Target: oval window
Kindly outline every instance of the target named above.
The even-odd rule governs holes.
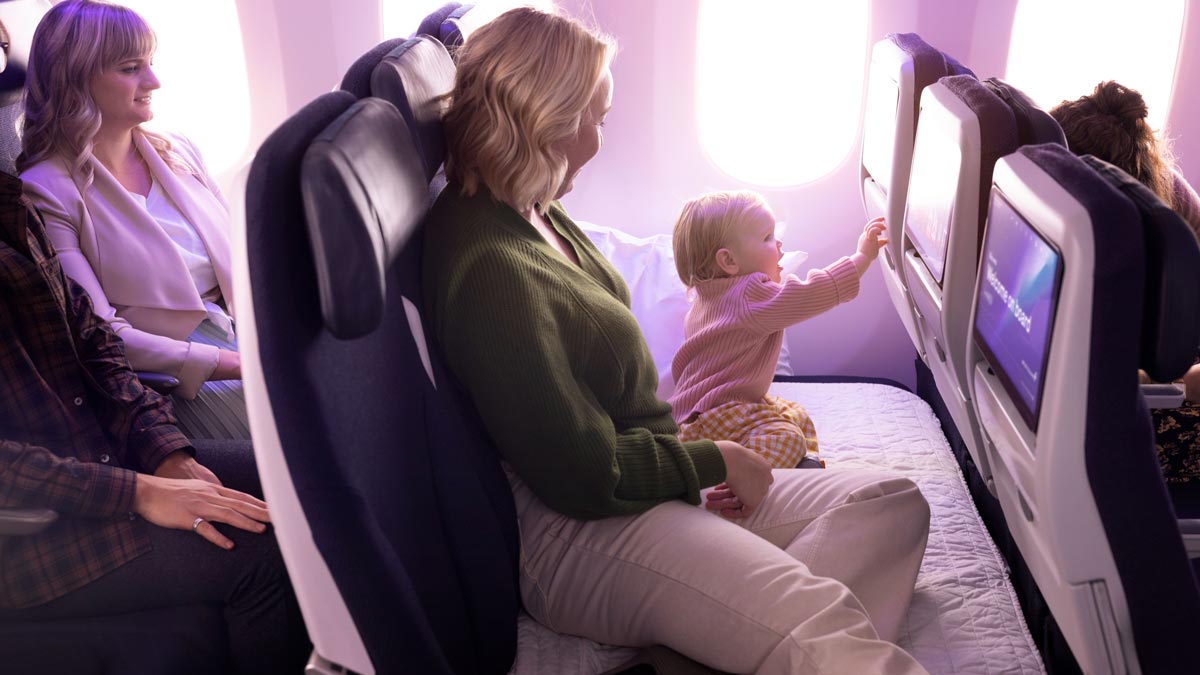
[[[1009,51],[1006,79],[1027,93],[1043,107],[1049,109],[1064,100],[1072,100],[1092,92],[1096,84],[1105,80],[1114,80],[1141,92],[1149,109],[1148,122],[1153,129],[1161,129],[1169,109],[1183,27],[1185,0],[1144,0],[1134,6],[1120,0],[1057,0],[1053,2],[1020,0],[1017,6]]]
[[[868,8],[867,0],[842,0],[824,3],[777,0],[732,3],[725,0],[702,0],[699,8],[696,73],[696,111],[700,143],[716,166],[729,175],[744,182],[767,187],[784,187],[814,181],[832,172],[849,156],[857,141],[867,54]]]
[[[233,168],[246,157],[250,137],[251,115],[247,68],[240,25],[235,0],[205,0],[202,9],[190,6],[183,8],[177,0],[124,0],[124,4],[142,15],[156,33],[158,48],[154,58],[154,71],[162,86],[154,94],[154,120],[147,126],[187,136],[201,152],[210,172],[215,176]]]

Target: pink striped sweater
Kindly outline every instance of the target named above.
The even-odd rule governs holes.
[[[701,282],[695,287],[696,299],[685,319],[685,341],[673,359],[672,369],[677,388],[670,399],[675,421],[680,424],[694,412],[703,412],[732,401],[757,402],[767,393],[779,355],[785,328],[830,309],[857,296],[859,289],[859,275],[851,259],[846,257],[821,270],[811,270],[804,281],[791,274],[780,283],[772,282],[766,274],[756,273]]]

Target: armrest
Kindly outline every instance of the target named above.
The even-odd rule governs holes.
[[[49,509],[29,508],[0,508],[0,536],[21,535],[27,535],[36,533],[44,529],[57,520],[57,512]]]
[[[1185,398],[1185,390],[1182,383],[1170,383],[1164,384],[1151,383],[1140,385],[1142,394],[1146,401],[1149,408],[1153,409],[1176,408],[1182,406]]]
[[[143,372],[137,372],[136,374],[143,385],[161,394],[166,395],[179,385],[178,379],[161,373]]]

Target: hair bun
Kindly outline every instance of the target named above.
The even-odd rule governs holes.
[[[1141,94],[1137,91],[1122,85],[1114,81],[1104,81],[1097,85],[1093,94],[1093,100],[1099,113],[1114,116],[1125,122],[1134,122],[1145,119],[1148,114],[1148,108]]]

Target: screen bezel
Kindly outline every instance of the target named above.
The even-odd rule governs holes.
[[[1059,247],[1049,239],[1006,197],[1001,189],[993,185],[989,198],[988,222],[980,252],[972,319],[972,339],[984,357],[990,369],[1001,383],[1008,396],[1031,431],[1037,432],[1044,401],[1046,374],[1050,363],[1051,349],[1053,345],[1066,262]],[[985,264],[989,239],[993,206],[996,199],[1001,199],[1046,246],[1057,256],[1058,262],[1052,287],[1052,298],[1050,310],[1050,324],[1044,345],[1038,389],[1032,410],[1026,403],[1017,385],[1002,366],[979,329],[978,314],[980,303],[980,291],[984,284]]]

